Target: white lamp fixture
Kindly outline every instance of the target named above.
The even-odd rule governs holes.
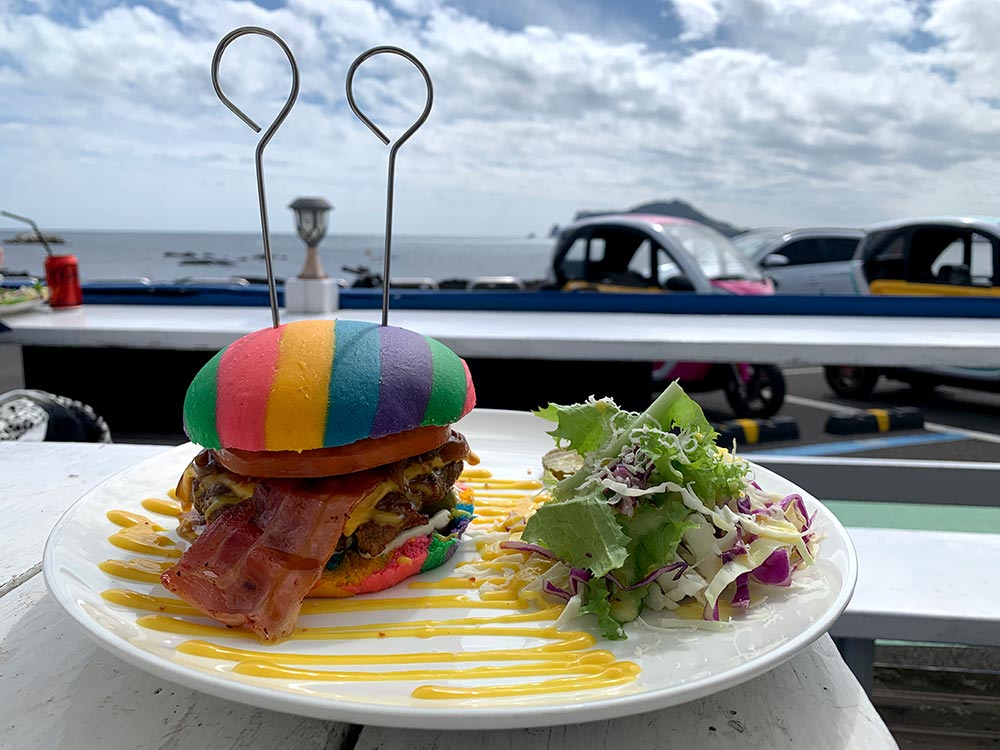
[[[329,313],[339,308],[339,286],[324,271],[318,255],[318,245],[325,235],[328,227],[328,214],[333,207],[325,199],[318,197],[303,197],[295,200],[288,206],[294,211],[297,233],[307,246],[306,259],[301,272],[297,277],[287,279],[285,283],[285,307],[290,312],[315,313]]]

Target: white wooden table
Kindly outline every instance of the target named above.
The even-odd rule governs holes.
[[[391,312],[391,323],[435,337],[466,358],[632,361],[768,362],[787,365],[843,364],[893,366],[956,365],[975,367],[1000,367],[1000,324],[990,319],[884,318],[873,317],[676,315],[631,313],[452,311],[398,310]],[[145,349],[218,350],[244,334],[270,325],[270,310],[256,307],[223,307],[86,305],[74,310],[54,311],[47,309],[10,316],[1,322],[12,330],[0,333],[0,342],[30,346],[116,347]],[[379,310],[342,310],[338,317],[379,322]],[[285,321],[313,316],[282,315]]]
[[[895,742],[827,636],[782,666],[743,685],[696,702],[648,714],[604,722],[542,729],[487,732],[432,732],[362,727],[295,717],[233,703],[168,683],[134,668],[98,648],[64,615],[46,591],[39,571],[44,539],[62,511],[87,489],[124,467],[165,449],[161,446],[0,443],[0,503],[5,517],[0,596],[0,748],[99,748],[103,750],[159,748],[322,749],[496,748],[589,750],[613,745],[640,750],[665,747],[754,749],[789,748],[894,748]]]

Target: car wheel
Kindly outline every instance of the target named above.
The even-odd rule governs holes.
[[[724,387],[725,397],[736,417],[743,418],[765,418],[775,415],[782,407],[786,391],[785,380],[780,369],[772,365],[746,365],[749,370],[749,377],[745,380],[739,377],[737,368],[732,366],[730,377],[726,379]]]
[[[824,370],[825,378],[829,386],[837,395],[846,398],[862,399],[871,395],[880,377],[881,373],[876,369],[868,367],[846,366],[826,366]]]

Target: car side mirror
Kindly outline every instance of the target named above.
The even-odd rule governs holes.
[[[664,285],[667,290],[678,292],[692,292],[696,291],[693,283],[686,275],[676,275],[668,278]]]
[[[789,265],[790,262],[788,257],[777,253],[773,253],[764,258],[761,264],[764,267],[783,267]]]

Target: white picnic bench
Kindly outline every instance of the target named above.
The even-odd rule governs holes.
[[[875,639],[1000,647],[1000,602],[996,595],[997,571],[1000,567],[1000,535],[993,534],[861,528],[850,528],[849,532],[858,552],[859,564],[858,584],[848,609],[831,629],[831,633],[855,674],[867,688],[871,686]]]
[[[130,666],[91,643],[46,593],[40,572],[43,542],[61,513],[80,495],[118,470],[166,449],[162,446],[37,443],[0,443],[0,502],[6,522],[0,570],[0,748],[98,747],[107,750],[123,748],[228,747],[253,750],[293,747],[303,750],[445,749],[594,750],[614,745],[642,750],[667,747],[745,750],[806,747],[824,750],[895,748],[896,744],[861,687],[826,635],[784,664],[744,684],[692,703],[616,720],[546,728],[493,731],[413,731],[319,721],[246,706],[179,687]]]

